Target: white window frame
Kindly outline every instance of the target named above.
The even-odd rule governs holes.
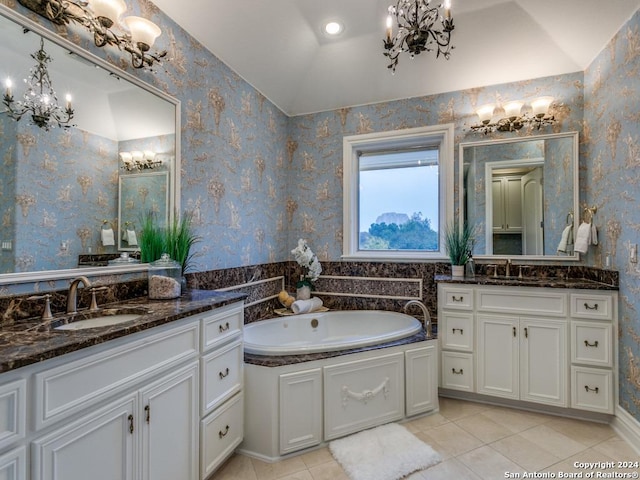
[[[402,261],[444,260],[448,258],[444,249],[445,226],[453,224],[454,200],[454,124],[440,125],[348,136],[343,137],[343,252],[342,259],[349,260]],[[439,250],[433,252],[409,250],[359,250],[358,218],[359,212],[359,152],[407,148],[439,142],[439,233]]]

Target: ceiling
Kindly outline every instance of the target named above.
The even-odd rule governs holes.
[[[412,60],[402,54],[395,76],[386,68],[387,60],[382,54],[386,15],[391,0],[192,0],[186,3],[173,0],[152,0],[156,5],[200,42],[288,115],[296,115],[397,99],[414,97],[584,70],[620,28],[640,6],[640,0],[452,0],[452,13],[455,26],[451,41],[455,47],[449,60],[424,53]],[[344,32],[336,38],[327,38],[321,31],[323,24],[330,19],[339,19],[345,26]]]

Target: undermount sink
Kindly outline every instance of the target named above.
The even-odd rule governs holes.
[[[117,315],[105,315],[87,319],[72,322],[55,327],[55,330],[80,330],[90,328],[94,328],[114,325],[135,320],[140,318],[141,314],[119,314]]]
[[[145,314],[150,313],[147,309],[136,307],[121,307],[119,308],[107,308],[94,312],[82,312],[70,317],[60,319],[58,325],[53,326],[53,330],[58,331],[64,330],[71,331],[111,326],[133,321],[138,319]]]

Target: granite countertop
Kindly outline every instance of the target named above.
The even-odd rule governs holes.
[[[436,283],[451,283],[477,285],[506,286],[531,287],[538,288],[542,287],[547,288],[581,289],[618,291],[618,286],[608,284],[586,279],[572,278],[542,277],[500,277],[477,275],[473,278],[463,277],[453,277],[449,275],[436,275],[434,279]]]
[[[205,290],[191,290],[179,298],[172,300],[150,300],[146,297],[128,300],[114,304],[99,306],[104,310],[115,309],[124,309],[142,313],[139,319],[115,325],[77,330],[55,330],[50,328],[68,315],[56,315],[53,320],[45,321],[34,319],[19,322],[0,330],[0,373],[15,369],[118,338],[171,322],[242,300],[246,297],[246,294]],[[81,317],[84,312],[79,312],[76,316]]]

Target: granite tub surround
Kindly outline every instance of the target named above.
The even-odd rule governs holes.
[[[53,320],[43,321],[39,317],[17,322],[10,326],[3,326],[0,330],[0,373],[42,361],[128,335],[230,304],[244,299],[246,295],[233,292],[220,292],[197,290],[191,290],[174,300],[150,300],[146,296],[103,306],[104,309],[115,308],[125,308],[141,313],[139,319],[115,325],[77,330],[67,330],[63,331],[54,329],[67,315],[55,315]],[[81,312],[73,319],[81,319],[85,315]]]

